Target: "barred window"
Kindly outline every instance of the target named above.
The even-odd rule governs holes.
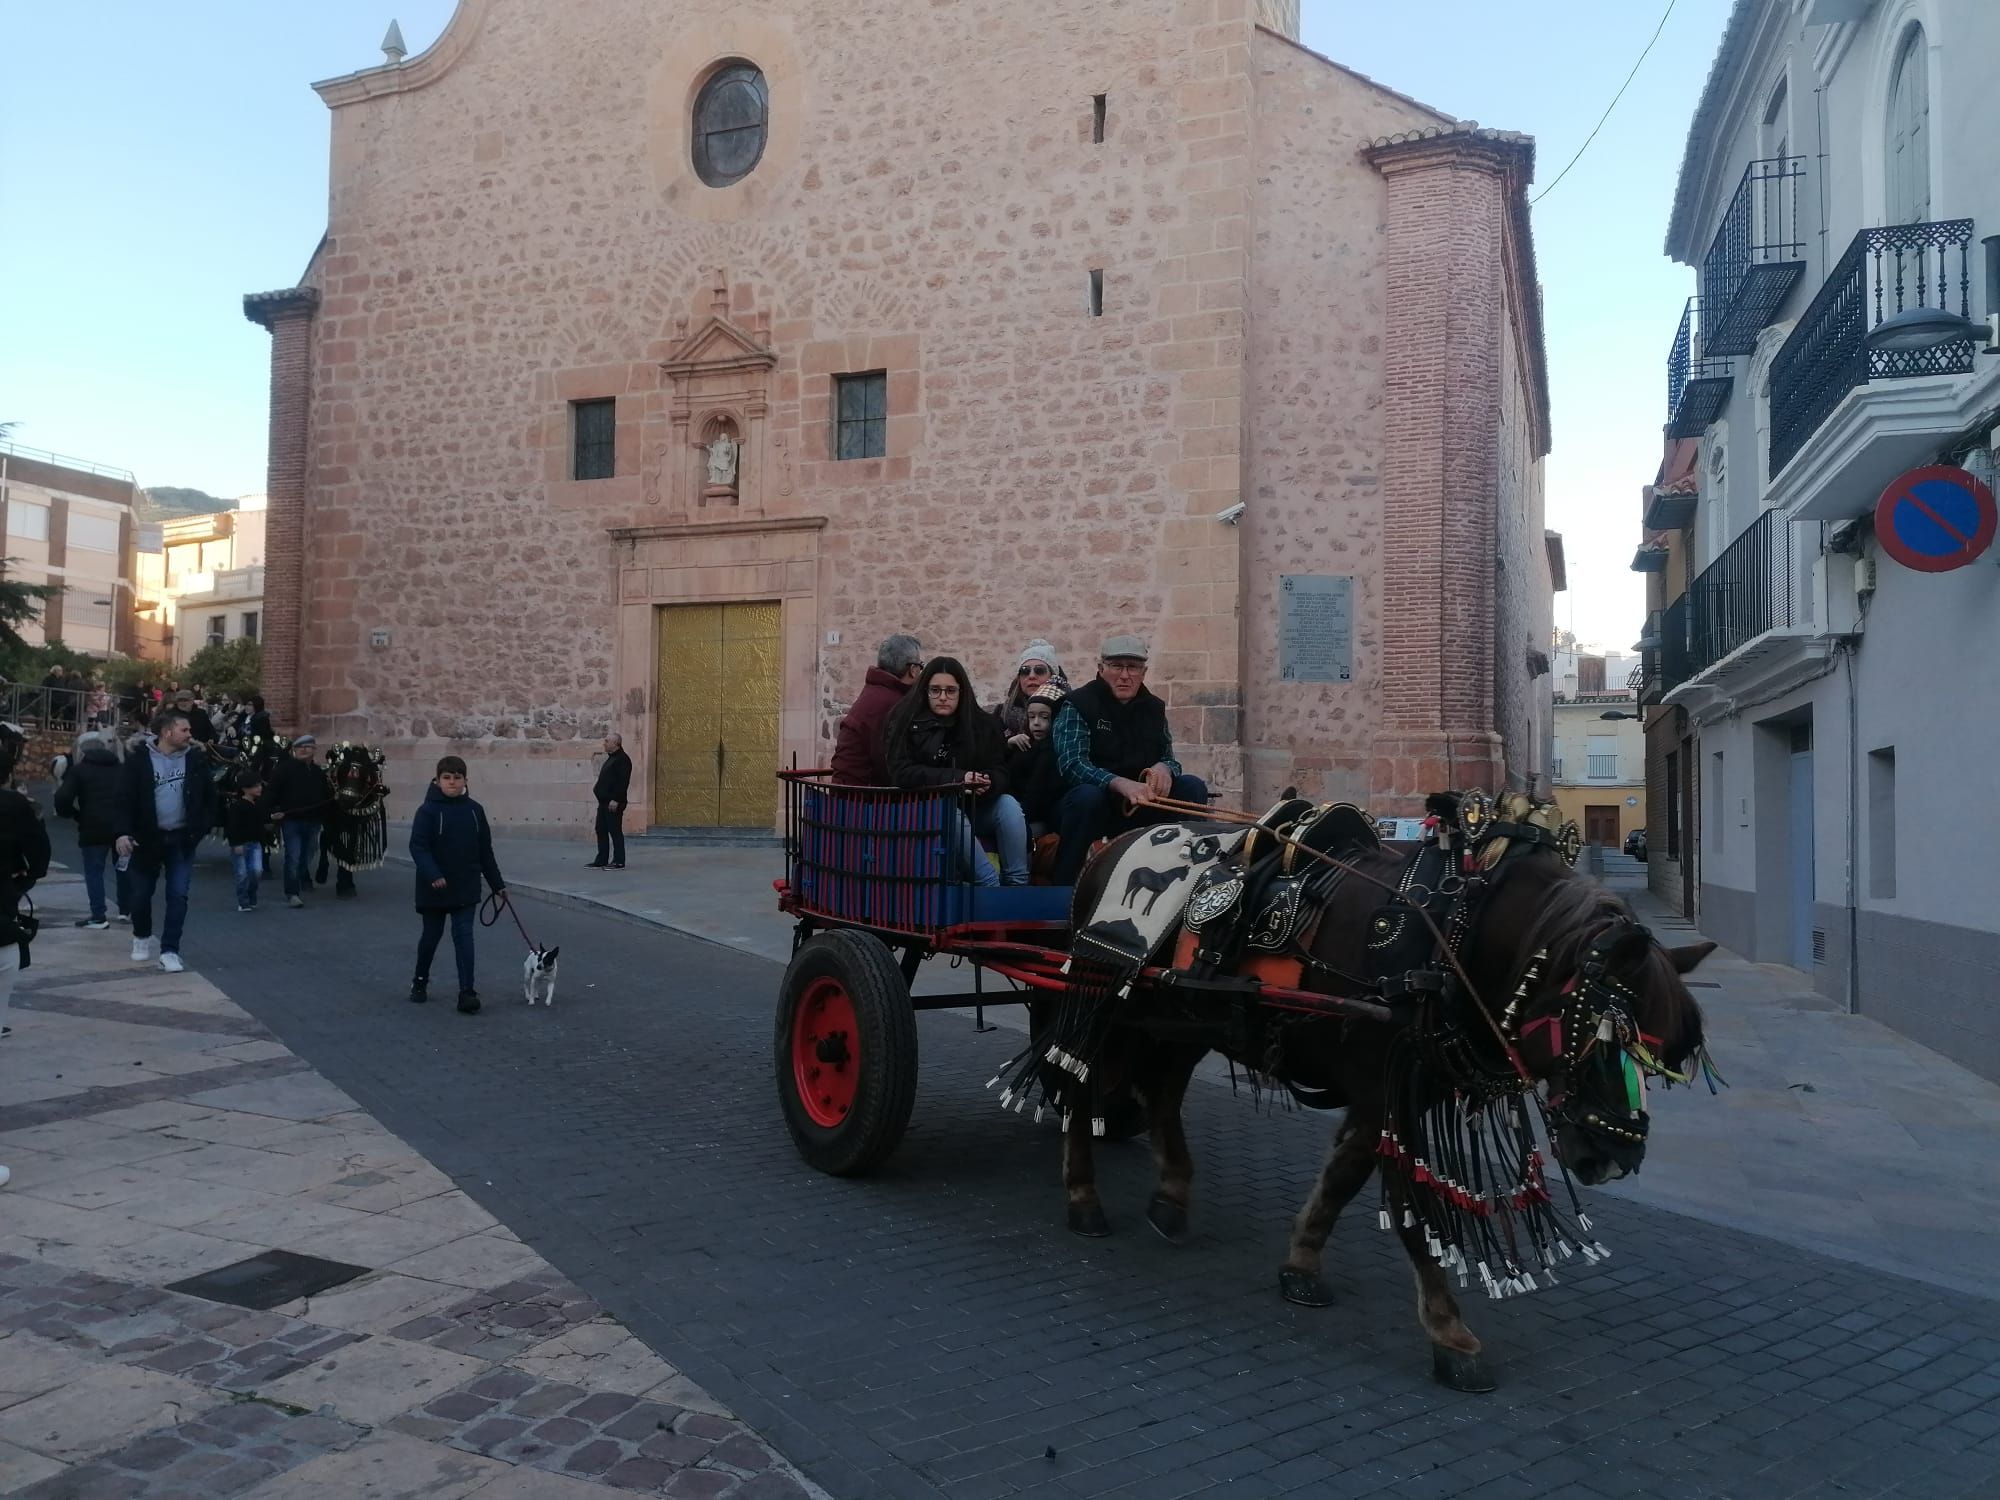
[[[573,457],[572,477],[577,480],[593,480],[613,477],[615,470],[615,401],[610,398],[572,402]]]
[[[884,457],[886,450],[886,370],[835,376],[835,457],[840,460]]]

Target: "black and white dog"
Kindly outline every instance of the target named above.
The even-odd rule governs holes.
[[[539,1002],[552,1007],[555,993],[558,969],[559,946],[547,949],[531,949],[524,958],[522,973],[525,998],[530,1007]]]

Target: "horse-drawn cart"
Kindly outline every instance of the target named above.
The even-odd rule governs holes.
[[[797,919],[792,959],[784,976],[775,1037],[776,1069],[786,1121],[802,1156],[815,1167],[837,1175],[862,1175],[894,1151],[912,1115],[918,1061],[916,1011],[1013,1004],[1036,1005],[1067,990],[1072,887],[1039,885],[1000,887],[971,884],[954,865],[953,835],[970,808],[957,788],[885,789],[834,785],[823,770],[780,771],[786,790],[786,876],[778,885],[780,908]],[[1389,1018],[1385,1005],[1259,982],[1255,997],[1264,1006],[1300,1016]],[[943,994],[912,993],[921,966],[931,956],[945,956],[971,971],[973,989]],[[1126,1087],[1106,1094],[1103,1137],[1126,1139],[1146,1129],[1145,1115]],[[1133,985],[1140,991],[1163,983],[1190,994],[1187,977],[1151,963],[1140,968]]]

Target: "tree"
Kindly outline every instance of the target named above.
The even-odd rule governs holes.
[[[183,683],[200,683],[209,693],[228,693],[244,698],[259,692],[261,683],[261,647],[255,639],[242,637],[225,643],[208,645],[194,655],[174,676]]]

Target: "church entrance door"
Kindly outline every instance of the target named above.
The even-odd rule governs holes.
[[[777,602],[667,605],[658,609],[657,727],[654,772],[654,823],[661,826],[772,828],[776,819],[781,689],[781,615]]]

